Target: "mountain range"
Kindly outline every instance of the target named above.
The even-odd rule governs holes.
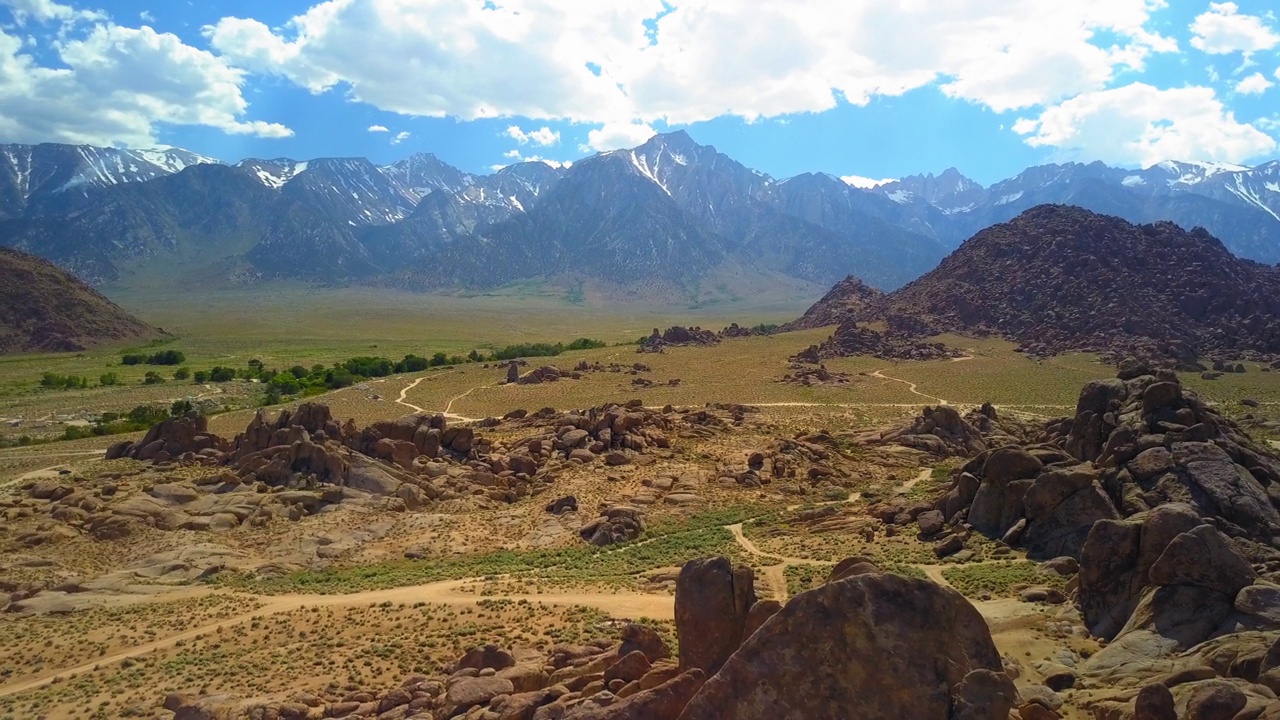
[[[751,169],[682,132],[658,135],[636,148],[601,153],[560,169],[540,162],[517,163],[487,176],[466,173],[424,153],[384,167],[361,158],[245,160],[230,166],[178,149],[144,151],[60,145],[0,145],[0,243],[43,256],[97,285],[145,277],[147,267],[160,267],[170,277],[192,274],[238,282],[293,278],[323,284],[355,283],[423,290],[495,287],[538,279],[636,290],[677,302],[747,294],[779,285],[811,292],[854,274],[878,289],[895,289],[928,271],[968,236],[1041,203],[1073,204],[1138,222],[1170,220],[1184,227],[1204,226],[1237,255],[1267,263],[1280,262],[1280,160],[1253,168],[1203,163],[1162,163],[1137,172],[1098,164],[1041,165],[987,188],[950,169],[939,175],[911,176],[870,189],[856,188],[831,175],[811,172],[780,181]]]

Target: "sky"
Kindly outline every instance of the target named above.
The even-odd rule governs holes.
[[[362,156],[385,165],[417,152],[429,152],[466,171],[482,173],[525,159],[571,162],[597,152],[638,145],[656,132],[679,130],[779,179],[808,171],[831,173],[857,185],[952,167],[987,185],[1038,163],[1099,160],[1114,166],[1143,167],[1168,159],[1258,164],[1280,156],[1280,5],[1273,0],[778,0],[36,0],[0,0],[0,143],[58,142],[126,147],[178,146],[219,159]]]

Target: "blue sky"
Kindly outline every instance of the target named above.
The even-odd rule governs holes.
[[[1072,160],[1141,167],[1166,158],[1257,164],[1280,156],[1280,22],[1269,0],[1075,0],[1069,3],[996,0],[920,0],[910,3],[798,0],[764,6],[753,0],[310,0],[165,0],[0,0],[0,142],[75,142],[128,146],[175,145],[231,162],[246,157],[364,156],[385,164],[415,152],[431,152],[462,169],[480,173],[519,159],[575,160],[600,150],[636,145],[653,132],[681,128],[750,166],[781,178],[809,170],[877,180],[954,167],[987,184],[1039,163]]]

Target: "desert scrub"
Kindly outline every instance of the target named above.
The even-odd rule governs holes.
[[[1009,596],[1025,586],[1046,586],[1061,589],[1064,583],[1062,578],[1053,573],[1040,573],[1038,563],[1020,560],[992,562],[947,568],[942,571],[943,576],[949,583],[963,594],[972,597],[987,593],[993,596]]]
[[[218,576],[212,581],[229,587],[264,594],[298,592],[336,594],[468,578],[522,577],[617,587],[633,587],[635,576],[658,568],[678,566],[691,559],[708,555],[725,555],[736,561],[742,561],[742,555],[728,530],[723,525],[740,522],[758,510],[751,508],[731,508],[695,515],[683,521],[665,521],[654,525],[637,541],[600,548],[580,544],[559,549],[524,551],[505,550],[482,554],[422,560],[396,560],[369,565],[332,567],[328,569],[303,571],[276,578],[258,578],[250,575],[234,573]]]

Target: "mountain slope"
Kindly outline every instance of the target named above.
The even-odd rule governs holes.
[[[25,214],[42,214],[46,203],[60,195],[81,195],[94,189],[128,183],[143,182],[179,172],[189,166],[218,162],[178,148],[146,150],[130,150],[50,143],[37,145],[0,144],[0,219],[21,217]]]
[[[76,351],[107,343],[147,340],[163,336],[163,332],[140,321],[71,275],[49,262],[29,254],[7,248],[0,248],[0,354]]]
[[[1140,345],[1172,358],[1224,350],[1280,354],[1280,270],[1232,256],[1222,243],[1203,230],[1185,231],[1169,221],[1142,226],[1074,207],[1047,205],[1030,209],[1011,221],[988,228],[967,241],[931,272],[885,297],[872,314],[881,318],[900,314],[916,317],[939,331],[992,332],[1018,340],[1033,354],[1049,354],[1072,350],[1113,351]]]

